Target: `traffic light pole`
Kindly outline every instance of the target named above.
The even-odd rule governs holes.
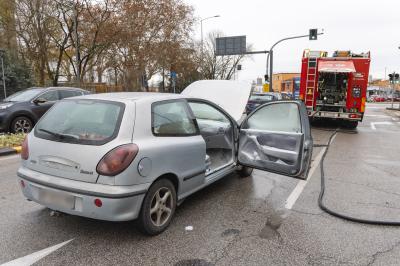
[[[394,72],[393,73],[392,89],[392,96],[391,107],[393,110],[394,106],[394,98],[395,84],[396,80],[395,77],[396,73]]]
[[[308,35],[303,35],[290,37],[284,38],[280,40],[273,44],[269,50],[269,52],[267,58],[266,71],[266,75],[269,72],[269,82],[270,90],[274,89],[273,88],[272,76],[273,74],[273,50],[276,45],[284,41],[289,40],[295,39],[302,38],[310,37],[310,34],[306,34]],[[321,33],[317,33],[317,35],[322,35],[323,33],[323,32]],[[269,71],[268,70],[268,65],[269,67]]]

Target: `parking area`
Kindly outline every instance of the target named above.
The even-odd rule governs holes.
[[[324,147],[315,147],[309,178],[306,182],[261,171],[254,171],[251,177],[243,178],[233,174],[187,198],[177,210],[176,215],[167,231],[155,237],[144,236],[136,230],[134,222],[112,223],[55,213],[23,198],[16,180],[16,171],[19,165],[19,156],[0,157],[0,263],[25,262],[40,265],[306,265],[330,265],[334,264],[355,265],[396,265],[400,259],[400,232],[397,227],[365,225],[344,221],[326,214],[318,208],[317,201],[320,188],[320,175],[319,166]],[[400,162],[400,146],[399,142],[400,120],[396,113],[386,111],[386,104],[371,104],[367,106],[366,118],[357,128],[357,134],[338,133],[333,141],[325,161],[326,185],[326,205],[335,210],[349,215],[368,219],[391,220],[400,221]],[[322,128],[313,128],[314,144],[326,144],[332,132]]]

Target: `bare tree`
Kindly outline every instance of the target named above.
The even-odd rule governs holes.
[[[248,55],[240,55],[224,56],[220,56],[216,57],[214,53],[216,46],[215,39],[219,37],[223,37],[223,33],[218,31],[214,31],[209,33],[206,40],[204,44],[203,58],[200,58],[201,55],[199,54],[199,67],[201,74],[202,78],[207,79],[223,79],[228,80],[232,79],[236,69],[239,64],[245,59],[251,57]],[[246,50],[251,51],[252,47],[249,44]]]

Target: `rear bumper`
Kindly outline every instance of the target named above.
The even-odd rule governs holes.
[[[129,221],[137,218],[146,192],[150,184],[143,184],[131,186],[115,186],[89,183],[72,180],[51,176],[34,171],[22,166],[18,171],[19,182],[23,181],[24,186],[20,186],[23,194],[28,199],[52,209],[70,214],[102,220],[113,221]],[[63,198],[68,198],[72,203],[67,207],[63,204],[58,204],[55,202],[44,201],[42,195],[46,193],[50,193],[54,195],[59,195]],[[102,203],[102,207],[97,207],[94,203],[95,199],[100,199]]]
[[[309,110],[308,113],[309,117],[318,118],[323,118],[336,119],[354,121],[362,121],[363,117],[363,113],[349,113],[339,112],[319,111],[313,111]]]

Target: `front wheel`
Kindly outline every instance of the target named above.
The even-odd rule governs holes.
[[[237,170],[237,174],[238,173],[240,177],[248,177],[252,174],[253,170],[253,168],[245,166],[241,166],[241,168]]]
[[[33,126],[33,124],[32,120],[27,117],[23,116],[19,116],[14,119],[11,124],[11,133],[28,133],[32,130]]]
[[[148,191],[144,199],[138,221],[139,222],[139,226],[142,232],[149,235],[155,235],[159,234],[165,230],[169,225],[171,221],[175,211],[176,207],[176,191],[174,186],[170,180],[166,179],[160,179],[153,184]]]

